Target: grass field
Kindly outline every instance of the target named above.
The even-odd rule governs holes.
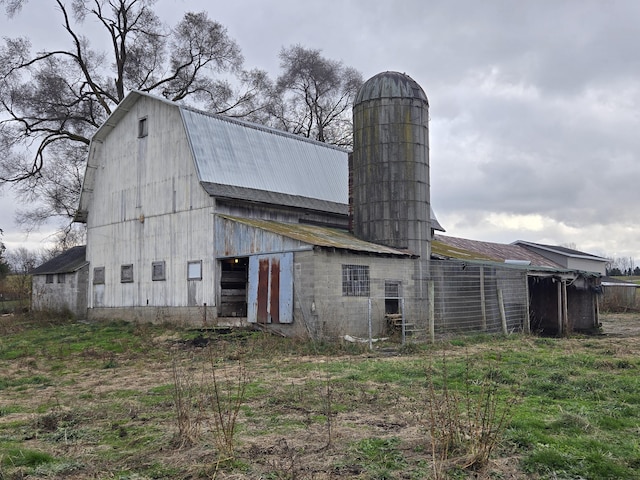
[[[120,323],[88,324],[21,317],[0,317],[0,479],[49,478],[84,479],[199,479],[318,479],[341,478],[375,479],[472,478],[509,479],[640,479],[640,360],[639,315],[605,317],[605,326],[618,334],[555,339],[529,336],[491,337],[479,336],[399,349],[397,345],[381,345],[371,352],[358,346],[308,343],[248,331],[222,335],[157,326]]]

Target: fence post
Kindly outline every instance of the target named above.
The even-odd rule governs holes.
[[[502,289],[498,289],[498,299],[501,318],[502,324],[502,328],[503,334],[507,335],[508,334],[507,325],[506,315],[504,305]]]
[[[401,298],[400,301],[401,314],[402,338],[402,345],[404,346],[406,342],[406,319],[404,309],[404,298]]]
[[[525,334],[530,334],[530,307],[529,303],[530,299],[529,285],[528,280],[529,276],[525,274],[525,317],[523,323],[523,330]]]
[[[369,345],[369,349],[371,350],[373,349],[372,328],[372,300],[370,296],[368,299],[368,331]]]
[[[429,330],[431,343],[435,343],[435,288],[434,281],[432,280],[428,282],[429,296],[428,294],[429,318]]]
[[[486,303],[485,293],[484,274],[484,266],[481,265],[479,271],[480,269],[480,289],[481,305],[482,327],[482,331],[486,331],[487,329]]]

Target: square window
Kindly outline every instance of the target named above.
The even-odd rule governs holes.
[[[138,137],[146,137],[148,134],[148,125],[147,118],[145,117],[139,119],[138,130]]]
[[[127,265],[121,265],[121,283],[132,283],[133,281],[133,267],[132,263]]]
[[[342,265],[342,292],[343,296],[369,296],[370,288],[369,266],[363,265]]]
[[[61,273],[57,274],[57,282],[60,283],[65,283],[66,279],[66,274],[64,273]]]
[[[105,282],[105,267],[95,267],[93,270],[93,284],[104,284]]]
[[[157,261],[152,263],[152,281],[161,281],[166,280],[165,271],[165,261]]]
[[[46,274],[46,276],[45,283],[50,284],[54,283],[54,274]]]
[[[187,274],[188,280],[202,280],[202,261],[200,260],[198,261],[189,261],[188,263]]]

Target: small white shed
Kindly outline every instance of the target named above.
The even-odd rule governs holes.
[[[32,310],[39,311],[71,312],[75,317],[85,317],[87,312],[87,300],[89,264],[86,260],[86,246],[77,246],[69,249],[31,271],[32,279]]]

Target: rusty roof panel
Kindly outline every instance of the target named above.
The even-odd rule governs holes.
[[[255,228],[265,230],[309,245],[327,248],[333,248],[355,252],[408,257],[413,255],[409,252],[364,241],[345,231],[312,225],[302,224],[293,224],[257,219],[251,219],[218,214],[219,217]]]
[[[483,260],[503,263],[507,260],[518,260],[531,262],[531,266],[558,268],[561,266],[554,262],[523,247],[511,244],[504,244],[466,239],[441,235],[435,235],[435,240],[432,244],[432,253],[441,255],[445,257],[467,260]]]

